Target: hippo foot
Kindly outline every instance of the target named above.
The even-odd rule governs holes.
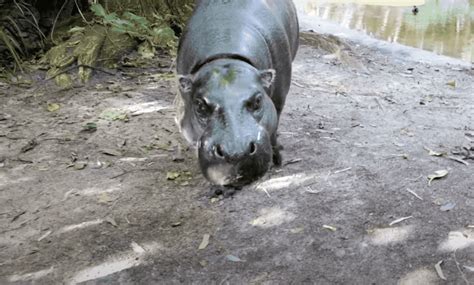
[[[225,198],[228,198],[233,196],[236,192],[237,191],[242,189],[239,187],[221,186],[217,185],[213,185],[212,184],[211,189],[209,194],[210,198],[216,198],[221,195]]]
[[[273,149],[273,161],[274,165],[278,167],[282,165],[282,156],[280,152],[283,148],[282,146],[278,144],[279,145],[274,146]]]

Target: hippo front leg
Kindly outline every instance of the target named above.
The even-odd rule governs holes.
[[[282,156],[280,152],[283,148],[283,146],[278,143],[277,139],[277,135],[275,132],[271,137],[272,151],[273,149],[273,155],[272,157],[274,165],[278,167],[282,165]]]

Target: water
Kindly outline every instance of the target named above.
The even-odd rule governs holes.
[[[464,60],[470,62],[474,61],[474,0],[400,0],[396,1],[390,0],[356,0],[352,1],[342,0],[295,0],[296,5],[309,15],[314,15],[327,20],[334,21],[345,27],[362,31],[376,38],[411,46]],[[418,6],[418,12],[415,16],[412,11],[414,5]]]

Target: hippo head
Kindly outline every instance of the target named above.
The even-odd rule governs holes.
[[[186,138],[197,146],[200,167],[205,177],[214,184],[221,185],[239,186],[250,183],[263,175],[268,169],[272,160],[272,143],[275,137],[278,123],[277,111],[269,95],[269,91],[275,76],[275,70],[259,70],[244,61],[229,59],[220,59],[208,63],[201,67],[195,74],[179,76],[180,93],[184,102],[184,108],[180,123],[181,130]]]

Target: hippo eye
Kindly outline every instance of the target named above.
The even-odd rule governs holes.
[[[252,99],[246,103],[246,106],[249,111],[253,112],[257,111],[261,109],[262,101],[262,96],[259,94],[255,96],[254,95],[253,99]]]
[[[208,104],[202,99],[196,99],[194,103],[197,111],[200,115],[205,115],[209,114],[210,110],[210,108]]]

